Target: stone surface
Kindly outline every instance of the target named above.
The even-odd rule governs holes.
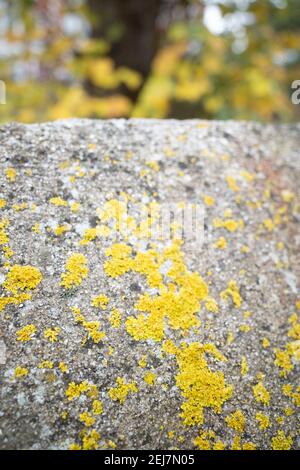
[[[151,449],[189,449],[221,446],[266,449],[280,447],[299,449],[299,343],[300,339],[299,312],[299,173],[300,125],[275,126],[233,122],[125,120],[100,121],[70,120],[36,125],[9,124],[0,128],[0,254],[0,307],[0,449],[67,449],[75,443],[86,448]],[[159,256],[170,242],[164,239],[154,240],[141,230],[121,235],[108,216],[114,204],[106,201],[127,199],[130,214],[137,220],[142,220],[141,208],[155,201],[163,207],[176,203],[192,203],[204,208],[204,232],[202,245],[197,238],[188,239],[173,255]],[[163,295],[163,284],[171,296],[154,318],[163,322],[163,337],[153,339],[141,320],[141,338],[135,338],[127,318],[148,317],[150,311],[140,312],[135,305],[146,292],[156,300]],[[112,259],[106,251],[116,240],[132,248],[131,260],[140,253],[140,262],[120,276],[110,277],[104,263]],[[81,283],[70,289],[61,284],[67,258],[74,253],[84,254],[89,272]],[[8,282],[15,265],[35,267],[42,273],[42,281],[31,291],[22,290],[31,275],[16,274],[13,284]],[[182,297],[176,297],[181,280],[169,270],[178,264],[181,252],[186,270],[182,279],[189,286],[195,272],[202,289],[198,294],[186,287]],[[203,411],[203,424],[199,415],[190,426],[183,423],[181,406],[192,401],[189,387],[195,400],[197,413]],[[117,376],[133,386],[123,403],[112,398]],[[70,384],[85,382],[97,386],[82,391],[80,397],[65,396]],[[36,331],[29,341],[19,341],[17,332],[27,325],[35,325]],[[103,293],[110,299],[105,310],[91,305],[92,298]],[[98,227],[96,239],[81,243],[86,229]],[[262,431],[256,418],[259,411],[269,418],[269,427]],[[121,312],[121,324],[108,319],[114,307]],[[57,341],[52,342],[43,333],[58,327]],[[187,320],[189,301],[200,305],[191,315],[191,325]],[[172,340],[176,346],[175,354],[166,353],[165,340]],[[78,307],[85,319],[77,322],[71,307]],[[246,423],[228,419],[238,409]],[[103,413],[93,414],[96,399],[102,401]],[[207,344],[213,344],[225,357],[226,361],[208,349]],[[224,384],[232,393],[214,389],[224,376]],[[99,330],[106,336],[95,344],[92,333]],[[150,285],[158,271],[163,274],[159,286]],[[173,301],[182,304],[172,321]],[[156,253],[151,263],[146,251],[152,248]],[[24,292],[32,296],[27,300],[17,297]],[[200,408],[208,396],[212,402]],[[100,321],[93,329],[91,321]],[[107,207],[106,219],[101,211]]]

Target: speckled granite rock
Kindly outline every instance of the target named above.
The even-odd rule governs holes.
[[[298,426],[300,398],[299,380],[300,338],[299,311],[299,209],[300,125],[282,126],[262,126],[254,123],[189,121],[116,120],[108,121],[70,120],[38,125],[11,124],[0,128],[0,309],[0,448],[28,449],[107,448],[130,449],[259,448],[300,448]],[[180,203],[179,207],[192,203],[204,208],[204,233],[202,245],[191,239],[182,244],[150,239],[144,224],[137,228],[143,206],[159,208],[153,201],[161,205]],[[127,236],[115,223],[112,212],[117,207],[121,215],[127,200],[130,214]]]

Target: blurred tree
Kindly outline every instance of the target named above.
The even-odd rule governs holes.
[[[0,78],[7,84],[7,104],[0,107],[0,121],[14,120],[27,122],[75,116],[84,117],[107,117],[128,116],[189,118],[194,117],[225,119],[229,118],[289,121],[299,119],[299,107],[292,105],[290,98],[292,80],[299,79],[300,61],[300,2],[295,0],[180,0],[72,0],[0,0]]]

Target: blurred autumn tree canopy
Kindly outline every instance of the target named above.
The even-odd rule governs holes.
[[[15,120],[23,122],[34,122],[72,117],[87,117],[98,118],[127,117],[235,119],[252,119],[264,121],[294,121],[300,118],[300,108],[291,103],[291,83],[300,77],[300,0],[0,0],[0,79],[6,83],[7,104],[0,106],[0,122]]]

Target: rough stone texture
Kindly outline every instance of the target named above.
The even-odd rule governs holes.
[[[38,267],[43,275],[42,283],[32,292],[32,299],[18,305],[8,304],[0,314],[0,449],[66,449],[75,442],[80,444],[84,425],[79,419],[80,413],[91,409],[91,400],[85,393],[78,399],[68,400],[65,393],[69,383],[87,380],[97,386],[104,409],[93,426],[101,436],[98,443],[100,449],[111,446],[113,441],[119,449],[195,449],[193,441],[203,431],[214,431],[216,437],[208,437],[211,447],[219,439],[230,449],[237,432],[226,424],[226,416],[240,408],[246,421],[240,445],[250,441],[259,449],[271,449],[273,437],[281,430],[293,441],[291,448],[299,448],[297,399],[299,404],[299,331],[292,334],[290,316],[297,311],[299,271],[299,173],[300,125],[275,126],[233,122],[130,120],[95,121],[85,120],[70,120],[38,125],[9,124],[0,128],[0,195],[7,203],[0,211],[0,217],[10,220],[6,230],[14,255],[8,259],[1,255],[0,292],[5,298],[8,294],[3,287],[11,263]],[[226,383],[233,386],[232,397],[225,401],[219,414],[211,406],[204,409],[204,425],[185,426],[180,415],[184,398],[176,384],[178,369],[175,357],[162,352],[162,341],[145,340],[137,341],[126,331],[126,317],[139,315],[133,307],[142,293],[151,292],[144,275],[130,272],[114,279],[104,273],[105,249],[112,244],[112,239],[100,237],[86,245],[77,245],[85,229],[98,223],[96,208],[102,208],[106,200],[122,197],[122,191],[135,198],[134,209],[138,215],[137,202],[147,204],[155,199],[160,204],[184,201],[205,205],[204,241],[201,248],[193,239],[182,246],[185,263],[189,270],[199,272],[209,287],[209,294],[219,305],[219,313],[209,312],[202,301],[198,316],[202,324],[183,333],[168,326],[165,318],[165,338],[174,340],[177,346],[183,341],[215,344],[228,360],[221,363],[208,354],[206,359],[211,371],[223,371]],[[88,261],[89,274],[76,289],[68,290],[59,285],[67,257],[74,252],[84,253]],[[106,338],[96,345],[90,338],[85,343],[86,332],[82,325],[75,322],[71,306],[78,306],[88,320],[100,320]],[[123,405],[107,395],[118,376],[137,383],[138,392],[129,394]],[[276,347],[284,351],[289,342],[293,342],[293,353],[287,354],[292,368],[285,375],[275,362]],[[219,296],[231,280],[235,280],[242,298],[241,306],[237,308],[229,297],[226,302]],[[213,219],[244,220],[244,227],[232,232],[214,226]],[[261,380],[270,394],[269,406],[255,400],[252,389]],[[17,341],[16,331],[29,324],[35,324],[37,331],[32,340],[27,342]],[[110,299],[107,309],[102,311],[91,306],[91,297],[104,292]],[[107,318],[113,306],[122,312],[121,328],[113,328]],[[255,416],[260,410],[270,417],[270,428],[261,431]],[[60,327],[58,342],[49,342],[43,335],[45,329]],[[48,200],[58,195],[69,203],[66,207],[56,207]],[[154,386],[144,382],[144,376],[149,370],[156,374]],[[58,237],[54,233],[55,226],[68,224],[69,230]],[[8,167],[16,169],[16,181],[9,181],[5,175]],[[28,368],[28,375],[15,378],[16,366]],[[282,393],[283,384],[291,384],[294,395],[287,396]],[[215,243],[222,236],[228,241],[225,249],[216,248]],[[53,369],[39,368],[38,363],[47,360],[53,361]],[[234,176],[238,191],[231,190],[226,179]],[[241,362],[244,355],[250,369],[241,375]],[[210,206],[203,202],[204,195],[212,196],[216,202]],[[80,202],[78,213],[70,211],[70,202]],[[63,360],[69,371],[63,374],[57,365]],[[147,355],[147,367],[137,365],[143,355]],[[269,339],[271,347],[264,348],[261,341],[265,337]],[[149,161],[157,161],[161,170],[156,171]],[[129,237],[127,243],[135,249],[136,240]],[[250,331],[240,330],[241,325],[250,325]],[[290,408],[294,412],[287,417],[285,409]],[[38,222],[41,231],[31,230]],[[228,332],[233,334],[233,342],[228,341]],[[25,208],[14,206],[23,202],[27,204]],[[140,249],[145,251],[147,239]]]

